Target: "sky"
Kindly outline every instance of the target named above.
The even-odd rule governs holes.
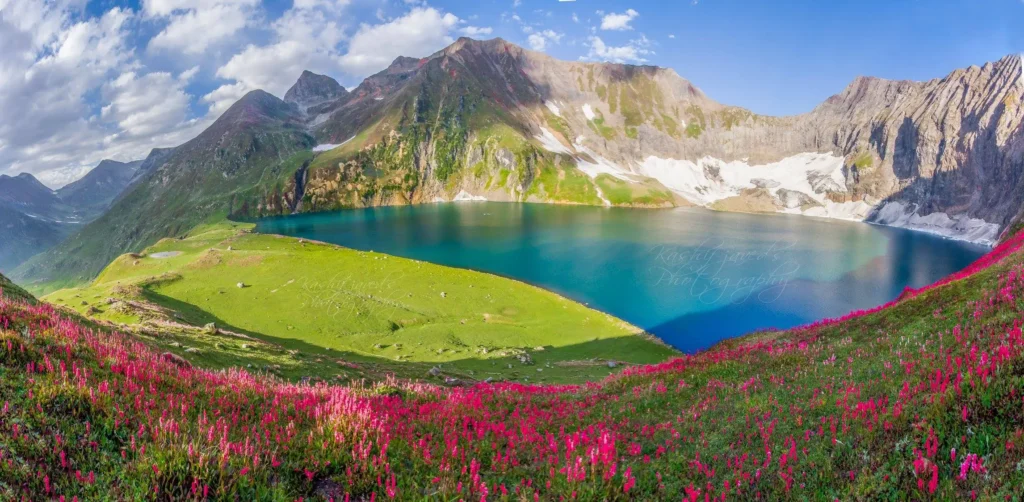
[[[423,57],[464,36],[483,39],[498,37],[561,59],[655,65],[673,68],[715,100],[770,115],[805,113],[860,75],[919,80],[942,77],[952,70],[1024,52],[1024,0],[658,0],[460,0],[0,0],[0,174],[32,173],[54,189],[81,176],[103,159],[127,161],[144,158],[151,148],[176,146],[197,135],[243,94],[257,88],[282,96],[304,69],[332,76],[349,89],[399,56]]]

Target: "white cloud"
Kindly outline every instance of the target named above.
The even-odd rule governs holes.
[[[490,27],[486,27],[466,26],[459,31],[465,36],[473,38],[477,38],[490,35],[493,33],[493,29]]]
[[[202,2],[200,6],[184,10],[178,9],[169,9],[166,5],[171,0],[154,0],[163,3],[155,11],[168,14],[158,14],[169,18],[169,22],[163,30],[150,40],[149,47],[153,49],[179,51],[189,54],[202,54],[213,44],[229,39],[249,24],[254,14],[255,0],[217,0]],[[193,2],[179,1],[183,4],[190,4]],[[147,12],[152,2],[146,4]]]
[[[543,51],[546,49],[548,42],[559,43],[564,34],[557,33],[549,29],[530,34],[527,39],[529,45],[532,50],[539,51]]]
[[[601,26],[601,30],[613,30],[618,31],[631,30],[633,29],[630,24],[639,14],[635,9],[629,9],[624,13],[609,13],[604,15],[602,19]]]
[[[647,61],[644,56],[654,54],[647,47],[651,44],[644,36],[640,39],[631,41],[626,45],[617,47],[607,46],[602,39],[596,36],[591,36],[588,40],[589,51],[587,56],[580,58],[586,60],[605,61],[619,63],[643,63]]]
[[[217,70],[216,76],[232,82],[223,85],[203,96],[202,101],[210,105],[210,114],[218,116],[238,99],[251,90],[261,89],[281,97],[304,70],[330,74],[338,70],[338,46],[344,39],[344,30],[339,21],[349,0],[297,0],[290,9],[271,25],[275,38],[266,45],[248,45]]]
[[[397,56],[420,57],[426,56],[453,42],[450,32],[459,24],[459,18],[452,14],[442,12],[434,8],[415,8],[403,16],[386,23],[375,25],[362,24],[350,41],[348,51],[339,61],[343,69],[354,76],[364,76],[386,68]]]
[[[138,137],[149,136],[177,128],[186,119],[189,109],[190,97],[183,89],[183,81],[166,72],[155,72],[140,76],[128,71],[104,86],[104,92],[110,103],[102,108],[101,118],[116,123],[124,135]]]
[[[241,82],[237,82],[232,84],[224,84],[213,91],[203,96],[202,100],[210,105],[208,114],[214,116],[218,116],[228,109],[234,103],[252,89],[247,85]]]
[[[186,70],[175,78],[171,73],[143,72],[132,42],[138,14],[128,9],[114,8],[97,17],[84,12],[82,0],[0,0],[0,109],[5,117],[17,117],[17,120],[0,120],[0,172],[31,172],[54,188],[78,178],[102,159],[131,160],[141,158],[153,147],[177,145],[195,135],[205,124],[202,120],[188,119],[190,99],[183,86],[199,72],[197,68]]]
[[[212,5],[222,5],[252,7],[258,4],[260,0],[142,0],[142,13],[148,17],[166,17],[172,14],[184,11],[206,8]]]

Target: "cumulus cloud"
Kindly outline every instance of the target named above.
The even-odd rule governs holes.
[[[127,160],[142,158],[152,147],[176,145],[193,136],[204,124],[202,120],[188,118],[191,98],[184,89],[188,80],[196,75],[199,69],[189,69],[175,77],[168,72],[146,72],[138,59],[131,41],[137,14],[129,9],[113,8],[98,16],[88,16],[81,8],[81,0],[42,2],[35,0],[0,0],[0,109],[9,120],[0,121],[0,172],[31,172],[52,187],[58,187],[79,177],[104,158]]]
[[[494,30],[490,27],[486,27],[466,26],[459,31],[465,36],[473,38],[478,38],[491,35]]]
[[[426,56],[453,42],[450,32],[459,25],[459,18],[450,13],[444,13],[434,8],[417,7],[405,15],[389,22],[375,25],[363,24],[351,38],[347,52],[338,60],[344,70],[353,75],[364,76],[386,68],[397,56],[421,57]]]
[[[100,118],[117,123],[123,135],[137,137],[149,136],[175,128],[185,121],[189,110],[190,97],[183,89],[183,84],[188,80],[176,78],[166,72],[157,72],[141,75],[128,71],[105,85],[103,90],[109,103],[102,108]],[[188,77],[188,73],[184,73],[181,77]]]
[[[601,26],[601,30],[610,30],[617,31],[632,30],[631,22],[640,15],[635,9],[629,9],[623,13],[610,13],[603,15]]]
[[[552,30],[549,29],[536,32],[530,34],[527,39],[528,44],[532,50],[539,51],[545,51],[549,42],[559,43],[564,34],[557,33]]]
[[[144,0],[143,11],[148,18],[167,19],[167,26],[148,42],[150,49],[179,51],[188,54],[202,54],[213,44],[229,39],[249,24],[255,15],[255,7],[259,5],[259,0]]]
[[[247,92],[256,89],[261,89],[281,97],[305,69],[322,73],[334,73],[338,68],[337,59],[340,55],[338,45],[345,39],[343,26],[340,20],[348,0],[297,0],[290,9],[270,26],[274,36],[271,42],[265,45],[249,44],[215,72],[217,77],[230,81],[205,95],[202,100],[210,105],[210,113],[217,116]]]
[[[588,41],[589,53],[581,59],[599,61],[605,61],[617,63],[643,63],[647,61],[646,56],[653,54],[649,49],[650,44],[649,40],[642,36],[640,39],[634,40],[623,46],[608,46],[600,37],[594,36],[589,36]]]
[[[128,24],[133,15],[131,11],[114,8],[101,16],[83,20],[72,2],[45,4],[33,0],[8,2],[0,11],[0,99],[0,108],[7,119],[0,121],[0,165],[14,171],[39,171],[55,167],[83,155],[89,155],[105,134],[92,125],[86,97],[104,83],[107,78],[132,60],[132,50],[126,42]]]

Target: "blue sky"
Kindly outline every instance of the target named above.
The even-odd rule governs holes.
[[[918,81],[943,76],[954,69],[1024,51],[1024,3],[1020,0],[874,0],[850,1],[680,0],[658,1],[617,0],[480,0],[475,2],[431,0],[0,0],[0,159],[0,173],[31,172],[53,187],[75,178],[104,158],[127,160],[143,157],[152,147],[178,145],[206,127],[239,96],[256,87],[281,95],[304,68],[331,75],[349,88],[399,55],[425,56],[464,34],[480,38],[500,37],[563,59],[613,61],[671,67],[718,101],[773,115],[803,113],[841,89],[859,74]]]

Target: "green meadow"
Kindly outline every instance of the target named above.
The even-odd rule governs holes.
[[[492,275],[298,239],[252,233],[251,224],[221,223],[199,227],[182,239],[164,239],[141,253],[119,256],[90,285],[53,292],[43,300],[75,310],[93,319],[144,335],[149,331],[164,333],[150,337],[154,343],[191,361],[215,367],[262,368],[288,378],[314,377],[329,380],[382,376],[456,378],[462,381],[511,380],[530,382],[580,382],[600,378],[629,364],[658,363],[676,352],[628,323],[536,287]]]

